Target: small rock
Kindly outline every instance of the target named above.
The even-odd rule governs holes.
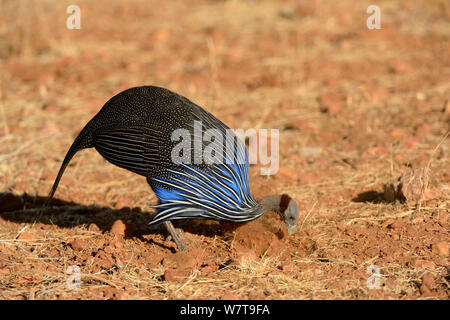
[[[205,275],[218,270],[219,267],[216,265],[208,265],[204,267],[201,270],[202,274]]]
[[[79,239],[75,239],[77,240],[72,241],[70,245],[71,245],[72,249],[76,251],[80,251],[85,249],[87,248],[87,244],[86,241]]]
[[[26,242],[32,243],[36,241],[35,236],[27,232],[22,232],[17,239],[21,241]]]
[[[404,224],[402,220],[403,219],[396,219],[390,226],[392,229],[397,230],[402,228]]]
[[[111,241],[110,245],[115,247],[115,248],[119,250],[123,248],[123,243],[122,245],[121,239],[123,242],[123,239],[119,238],[117,238],[112,241]]]
[[[227,293],[221,296],[221,300],[237,300],[237,297],[231,293]]]
[[[258,258],[257,254],[256,253],[253,249],[250,249],[238,244],[235,244],[235,246],[236,254],[238,258],[237,260],[243,261],[247,261],[252,262],[257,260]]]
[[[125,292],[123,292],[119,294],[118,293],[117,298],[119,300],[131,300],[130,296]]]
[[[413,218],[411,221],[412,224],[420,224],[424,222],[424,218],[422,217],[415,217],[417,218]]]
[[[422,280],[422,284],[420,288],[421,293],[423,294],[430,293],[433,288],[435,283],[433,274],[429,272],[427,272],[423,275]]]
[[[265,298],[264,292],[262,290],[254,289],[248,293],[248,299],[251,300],[264,300]]]
[[[433,251],[437,252],[439,255],[443,256],[447,256],[449,253],[448,242],[444,241],[440,242],[435,245],[433,245]]]
[[[415,262],[415,266],[419,268],[421,268],[433,270],[435,269],[435,265],[434,262],[427,260],[421,259],[417,259]]]
[[[104,252],[108,253],[106,254],[110,254],[116,251],[115,250],[111,245],[110,245],[104,248]]]
[[[187,269],[167,269],[164,273],[164,279],[169,282],[177,282],[186,281],[189,276],[190,276],[191,272],[191,270]]]
[[[390,218],[388,219],[387,220],[383,222],[382,226],[386,228],[390,226],[394,223],[394,220]]]
[[[100,229],[95,223],[91,223],[88,227],[88,230],[91,231],[95,232],[100,231]]]
[[[345,103],[344,99],[339,95],[335,93],[327,93],[320,97],[321,108],[320,106],[320,108],[321,112],[330,114],[335,115],[339,113],[340,113],[341,109],[344,107]]]
[[[402,174],[402,176],[395,180],[390,181],[384,185],[384,195],[387,202],[392,202],[397,199],[407,204],[411,209],[423,201],[427,201],[439,198],[441,193],[439,186],[429,167],[420,167],[415,169],[409,169]]]
[[[115,297],[115,289],[109,287],[104,290],[104,297],[107,299],[111,299]]]
[[[443,227],[445,227],[447,225],[448,219],[448,212],[447,214],[446,210],[440,210],[437,215],[437,220],[438,218],[439,224]]]
[[[102,248],[105,244],[105,240],[102,238],[101,238],[96,241],[96,245],[98,248]]]
[[[190,254],[186,252],[178,252],[176,253],[171,255],[165,258],[162,263],[164,267],[168,268],[183,269],[191,269],[196,266],[197,262],[195,258]]]
[[[111,233],[113,233],[117,235],[125,235],[126,227],[122,220],[116,220],[112,226],[111,229]]]
[[[7,275],[11,274],[11,270],[8,268],[0,268],[0,274]]]
[[[288,273],[293,272],[295,267],[293,262],[286,262],[288,263],[284,263],[281,267],[281,268],[283,272],[287,272]]]

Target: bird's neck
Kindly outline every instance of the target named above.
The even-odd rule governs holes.
[[[273,211],[281,215],[283,214],[287,207],[291,198],[287,195],[283,194],[281,195],[273,195],[267,196],[262,199],[259,201],[260,207],[260,211],[264,214],[270,211]]]
[[[281,195],[271,195],[265,197],[259,201],[260,205],[260,210],[264,215],[266,212],[273,211],[279,214],[280,210],[280,207]]]

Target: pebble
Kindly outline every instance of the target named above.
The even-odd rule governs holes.
[[[286,262],[288,263],[284,263],[281,267],[282,271],[285,272],[289,273],[294,271],[295,267],[294,263],[292,262]]]
[[[111,229],[111,233],[119,235],[125,235],[126,226],[123,222],[122,220],[116,220],[112,226]]]
[[[415,267],[422,268],[431,269],[429,270],[434,270],[435,268],[435,266],[434,262],[427,260],[421,259],[417,259],[415,262]]]
[[[423,275],[422,280],[422,284],[420,288],[420,292],[423,294],[430,293],[433,288],[435,283],[433,274],[429,272],[427,272]]]
[[[227,293],[221,296],[221,300],[237,300],[237,297],[231,293]]]
[[[86,241],[79,239],[77,239],[73,241],[72,240],[71,245],[72,249],[76,251],[80,251],[85,249],[87,248],[87,244]]]
[[[335,115],[341,112],[342,108],[344,107],[345,103],[342,98],[338,94],[334,93],[327,93],[320,97],[321,106],[320,108],[321,112],[330,114]]]
[[[191,270],[187,269],[167,269],[164,273],[164,279],[169,282],[179,282],[186,281],[189,276],[190,276],[191,272]]]
[[[186,252],[177,252],[177,253],[170,255],[164,259],[162,263],[164,267],[168,268],[181,269],[191,269],[195,266],[197,262],[195,258],[190,254]]]
[[[35,236],[27,232],[22,232],[17,239],[24,242],[28,242],[32,243],[36,241],[36,240]]]
[[[433,251],[436,251],[439,255],[443,256],[447,256],[449,253],[448,242],[444,241],[440,242],[435,245],[433,245]]]
[[[91,231],[95,232],[100,231],[100,229],[95,223],[91,223],[88,227],[88,230]]]

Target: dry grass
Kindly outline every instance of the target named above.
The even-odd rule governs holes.
[[[448,223],[439,219],[450,211],[449,140],[444,139],[449,129],[450,58],[447,45],[450,34],[450,7],[446,1],[381,2],[383,31],[367,31],[365,10],[371,1],[328,3],[320,1],[209,1],[157,3],[158,11],[145,0],[122,1],[79,2],[82,12],[82,30],[74,31],[65,29],[65,9],[71,1],[39,1],[30,6],[27,1],[0,1],[0,192],[13,195],[17,204],[7,210],[9,203],[0,203],[0,288],[0,299],[108,298],[157,299],[216,299],[228,294],[240,299],[341,299],[394,298],[448,299],[448,258],[432,250],[436,243],[448,240]],[[161,85],[185,95],[234,128],[280,128],[280,173],[274,177],[259,176],[259,166],[252,167],[251,182],[255,197],[284,192],[299,200],[303,216],[297,234],[285,241],[284,251],[248,260],[237,259],[235,244],[222,234],[196,235],[207,256],[218,269],[207,273],[200,265],[181,282],[165,281],[163,260],[173,252],[161,233],[142,234],[121,239],[108,232],[115,219],[137,224],[149,218],[149,205],[156,200],[143,178],[111,165],[92,150],[78,153],[63,177],[56,197],[65,202],[42,216],[33,201],[47,195],[63,157],[78,131],[112,95],[128,87],[145,84]],[[443,196],[412,211],[401,203],[387,204],[379,199],[383,184],[401,175],[405,169],[429,164],[440,183]],[[366,268],[373,263],[381,268],[383,287],[377,291],[366,288]],[[67,290],[65,269],[73,264],[82,266],[81,289]],[[93,253],[111,246],[114,268],[97,268]],[[430,293],[421,295],[419,288],[425,271],[433,273],[436,284]],[[76,253],[69,244],[75,239],[85,240],[86,248]],[[27,244],[17,239],[23,231],[35,235],[35,241]],[[328,94],[337,112],[323,111]],[[383,224],[390,219],[403,223],[397,230]],[[363,202],[354,200],[367,191],[374,196]],[[416,266],[419,259],[431,262],[434,268]],[[101,226],[100,232],[87,229],[92,222]],[[311,154],[309,148],[317,148],[319,154]],[[132,214],[122,207],[133,207]]]

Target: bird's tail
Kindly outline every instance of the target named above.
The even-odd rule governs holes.
[[[82,130],[76,138],[66,154],[57,176],[47,199],[43,207],[49,206],[48,205],[52,199],[57,188],[60,180],[67,166],[74,155],[79,151],[83,149],[93,147],[92,136],[90,125],[89,122]]]

